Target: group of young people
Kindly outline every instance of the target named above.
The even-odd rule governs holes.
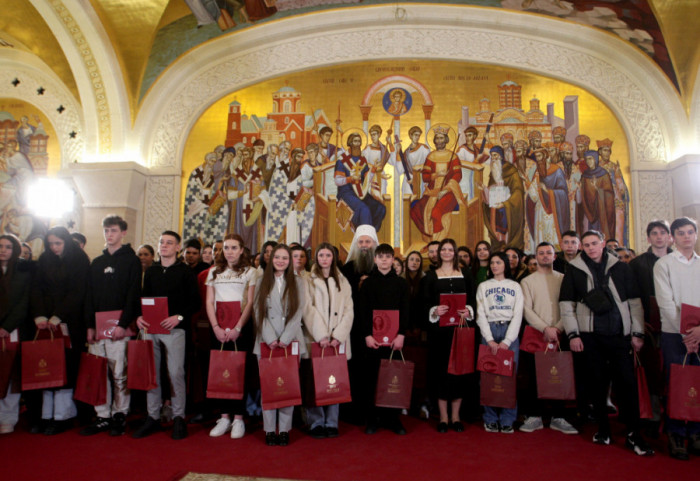
[[[661,346],[665,365],[645,361],[657,422],[661,415],[665,380],[671,363],[698,363],[698,350],[700,327],[680,333],[680,304],[700,305],[694,281],[700,278],[696,222],[687,218],[652,222],[647,230],[650,249],[626,264],[597,231],[563,233],[560,254],[546,241],[537,246],[530,262],[515,247],[492,253],[488,241],[478,241],[474,252],[448,239],[426,245],[428,261],[425,266],[421,252],[412,251],[402,259],[391,245],[379,244],[374,226],[358,225],[344,264],[336,247],[325,242],[308,251],[299,245],[266,243],[255,257],[238,234],[231,234],[207,247],[192,239],[183,246],[178,232],[163,231],[156,250],[142,245],[136,253],[124,240],[128,226],[122,218],[112,214],[102,221],[106,249],[92,263],[63,226],[48,230],[44,251],[36,262],[20,259],[21,243],[12,235],[0,235],[0,337],[4,342],[33,340],[44,330],[70,338],[66,351],[67,383],[59,388],[21,392],[15,376],[0,403],[0,433],[11,433],[18,421],[20,398],[24,398],[31,432],[55,435],[71,427],[78,411],[73,395],[82,348],[108,359],[107,402],[94,408],[95,420],[80,431],[85,436],[106,431],[115,437],[126,433],[126,419],[133,403],[127,384],[127,343],[137,329],[152,341],[158,386],[146,392],[146,419],[131,435],[141,439],[161,429],[164,405],[172,412],[172,439],[187,437],[186,414],[196,411],[195,419],[216,419],[209,436],[244,437],[247,417],[261,412],[266,444],[285,446],[296,418],[294,406],[261,410],[257,360],[271,349],[300,357],[301,384],[307,386],[312,380],[310,356],[313,344],[346,354],[353,402],[316,407],[312,396],[303,395],[301,422],[313,438],[338,437],[339,418],[364,425],[368,435],[383,427],[405,435],[400,409],[376,407],[375,391],[381,360],[397,356],[394,351],[426,352],[415,368],[426,373],[426,386],[415,386],[413,411],[437,418],[437,432],[465,431],[463,418],[481,417],[486,432],[530,432],[544,428],[543,418],[549,418],[549,428],[568,434],[579,433],[572,423],[574,410],[564,402],[538,400],[533,355],[518,348],[525,324],[541,332],[545,341],[573,351],[577,384],[576,410],[581,417],[587,409],[599,425],[592,441],[604,445],[612,443],[608,413],[611,389],[626,431],[625,445],[639,455],[655,454],[642,436],[633,352],[644,360],[658,359]],[[450,309],[440,301],[444,294],[466,294],[466,304],[457,308],[460,323],[477,328],[477,340],[492,354],[509,349],[523,381],[515,409],[478,405],[478,376],[450,374],[449,363],[456,328],[438,322]],[[248,353],[244,399],[205,399],[208,350],[236,350]],[[700,424],[665,418],[671,456],[681,460],[700,453]],[[394,338],[380,342],[373,333],[374,311],[397,311],[399,329]],[[167,297],[168,316],[155,327],[142,316],[141,299]],[[118,323],[107,338],[96,333],[96,313],[120,310]],[[232,302],[241,305],[235,324],[223,328],[223,304]],[[650,296],[657,298],[661,326],[649,325]],[[186,371],[201,371],[203,386],[188,385]],[[156,327],[166,329],[164,334],[148,333]],[[603,293],[595,305],[591,292]],[[209,334],[203,343],[202,324]]]

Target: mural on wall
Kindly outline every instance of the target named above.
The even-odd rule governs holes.
[[[350,241],[355,226],[368,223],[376,226],[380,239],[406,251],[449,236],[470,247],[485,238],[497,248],[513,246],[532,252],[537,244],[546,240],[558,247],[564,231],[595,229],[630,246],[630,195],[625,177],[630,175],[627,143],[621,126],[604,104],[583,89],[536,75],[502,68],[443,61],[427,62],[370,62],[315,70],[265,82],[231,94],[210,107],[194,125],[185,147],[182,222],[183,237],[212,242],[230,232],[240,233],[255,253],[266,239],[309,246],[328,240],[340,245]]]
[[[229,0],[217,2],[213,0],[185,0],[193,15],[180,16],[157,31],[141,87],[142,97],[161,72],[181,55],[197,45],[228,32],[262,22],[323,10],[397,3],[392,0]],[[678,81],[661,28],[652,8],[647,0],[446,0],[440,3],[466,6],[490,7],[554,17],[607,31],[633,44],[656,62],[678,89]],[[233,23],[220,22],[222,9],[228,11]],[[406,15],[406,11],[397,6],[397,20],[411,20]],[[422,0],[416,0],[415,3],[426,3]]]
[[[40,250],[47,227],[45,222],[32,215],[28,210],[26,195],[28,186],[37,178],[46,176],[56,171],[59,164],[59,150],[54,129],[37,108],[23,101],[0,98],[0,232],[13,234],[31,245],[35,252]]]

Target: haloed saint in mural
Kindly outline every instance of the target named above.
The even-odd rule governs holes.
[[[614,147],[621,145],[623,165],[627,167],[626,141],[616,120],[592,95],[564,84],[549,88],[547,95],[536,95],[528,85],[546,86],[553,84],[521,73],[519,83],[504,69],[479,68],[488,74],[436,78],[435,69],[395,67],[399,74],[372,75],[385,67],[365,69],[363,76],[354,75],[340,88],[315,89],[316,78],[332,84],[323,71],[295,75],[294,81],[275,89],[237,92],[234,101],[223,99],[226,109],[215,132],[206,131],[222,140],[205,145],[201,140],[188,146],[188,152],[200,158],[187,180],[183,213],[183,236],[211,243],[231,232],[240,233],[254,253],[267,240],[312,246],[327,239],[340,245],[349,242],[358,224],[375,225],[380,239],[406,251],[449,236],[469,247],[486,238],[495,249],[513,246],[531,253],[539,242],[549,241],[558,248],[564,231],[595,229],[629,246],[630,196]],[[350,66],[335,69],[334,76],[359,70]],[[479,93],[468,81],[475,78]],[[522,97],[532,95],[525,106]]]
[[[49,162],[48,148],[50,137],[40,116],[29,112],[22,104],[17,105],[15,101],[12,106],[2,105],[9,110],[0,109],[0,234],[15,234],[21,240],[30,244],[35,252],[41,248],[43,237],[47,229],[45,224],[39,219],[31,215],[27,206],[27,189],[35,178],[46,175]]]

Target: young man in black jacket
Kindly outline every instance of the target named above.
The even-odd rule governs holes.
[[[605,249],[603,234],[597,231],[589,231],[581,236],[583,252],[572,261],[564,274],[559,299],[562,320],[573,352],[583,353],[589,382],[589,387],[599,428],[593,439],[594,443],[608,445],[612,441],[606,403],[608,389],[611,380],[618,397],[620,409],[620,420],[627,426],[626,446],[638,455],[647,456],[655,454],[639,434],[639,403],[631,348],[638,352],[644,344],[643,312],[637,285],[630,267]]]
[[[142,292],[142,297],[167,297],[168,317],[160,322],[161,327],[170,330],[170,334],[149,334],[145,337],[154,341],[154,353],[156,372],[156,379],[160,379],[161,354],[164,346],[166,355],[168,372],[173,392],[171,399],[174,418],[172,438],[177,440],[187,438],[187,428],[184,420],[186,400],[185,365],[185,349],[186,339],[192,316],[200,309],[200,298],[196,276],[192,269],[178,259],[181,238],[175,231],[164,231],[160,236],[158,249],[161,261],[159,265],[150,267],[145,273]],[[159,421],[162,404],[161,385],[147,392],[147,405],[148,415],[144,424],[133,434],[133,438],[143,438],[160,429]],[[137,326],[141,329],[147,329],[152,326],[140,315],[137,320]]]
[[[657,261],[662,257],[673,252],[670,247],[672,240],[669,223],[665,220],[656,220],[649,223],[646,230],[650,246],[647,251],[634,258],[629,264],[638,283],[642,305],[644,309],[645,335],[645,343],[639,354],[640,361],[645,371],[653,409],[653,419],[647,424],[650,435],[658,436],[661,413],[661,404],[660,399],[663,394],[664,385],[662,368],[659,351],[661,327],[659,317],[655,325],[650,324],[650,297],[656,295],[654,285],[654,267]]]
[[[95,407],[97,418],[94,423],[84,428],[79,434],[83,435],[92,435],[109,430],[112,436],[122,435],[125,431],[125,419],[130,405],[130,394],[127,388],[126,365],[127,328],[138,317],[139,309],[141,270],[140,261],[129,244],[121,244],[127,233],[127,222],[117,215],[108,215],[102,222],[105,244],[103,254],[93,260],[90,266],[86,300],[86,311],[87,338],[90,353],[107,358],[109,370],[112,374],[113,384],[107,379],[107,403]],[[101,333],[96,332],[96,313],[108,311],[122,311],[117,320],[118,324]]]
[[[375,434],[380,422],[397,434],[404,435],[406,431],[399,419],[400,409],[374,407],[374,398],[381,358],[388,359],[392,350],[402,350],[405,332],[409,323],[409,288],[406,280],[398,276],[393,268],[394,249],[388,244],[380,244],[375,251],[374,257],[375,267],[362,284],[359,294],[359,308],[360,318],[354,320],[358,323],[365,340],[365,365],[363,382],[367,388],[364,394],[367,419],[366,434]],[[391,341],[391,346],[381,346],[373,336],[373,310],[396,310],[399,314],[399,327],[397,337]]]

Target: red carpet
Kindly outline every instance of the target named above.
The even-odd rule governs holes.
[[[568,480],[605,480],[628,481],[693,479],[700,467],[700,458],[694,457],[687,463],[668,458],[664,440],[653,442],[658,454],[650,458],[640,458],[624,448],[623,439],[617,432],[612,446],[597,446],[590,441],[593,427],[589,425],[584,435],[569,436],[547,429],[529,434],[516,432],[512,435],[485,433],[481,425],[470,424],[464,433],[437,434],[434,424],[403,416],[408,435],[401,437],[383,429],[369,437],[358,427],[341,424],[341,436],[335,439],[315,440],[296,430],[292,432],[292,441],[289,447],[266,447],[261,429],[248,434],[241,440],[232,440],[228,437],[209,438],[208,427],[191,426],[187,440],[171,441],[169,430],[138,441],[129,437],[111,438],[105,433],[88,438],[79,436],[77,428],[58,436],[30,435],[21,427],[13,434],[0,436],[2,479],[23,480],[43,479],[60,480],[130,480],[166,481],[179,478],[188,472],[218,473],[318,481],[420,481],[470,479],[513,479],[519,481]]]

